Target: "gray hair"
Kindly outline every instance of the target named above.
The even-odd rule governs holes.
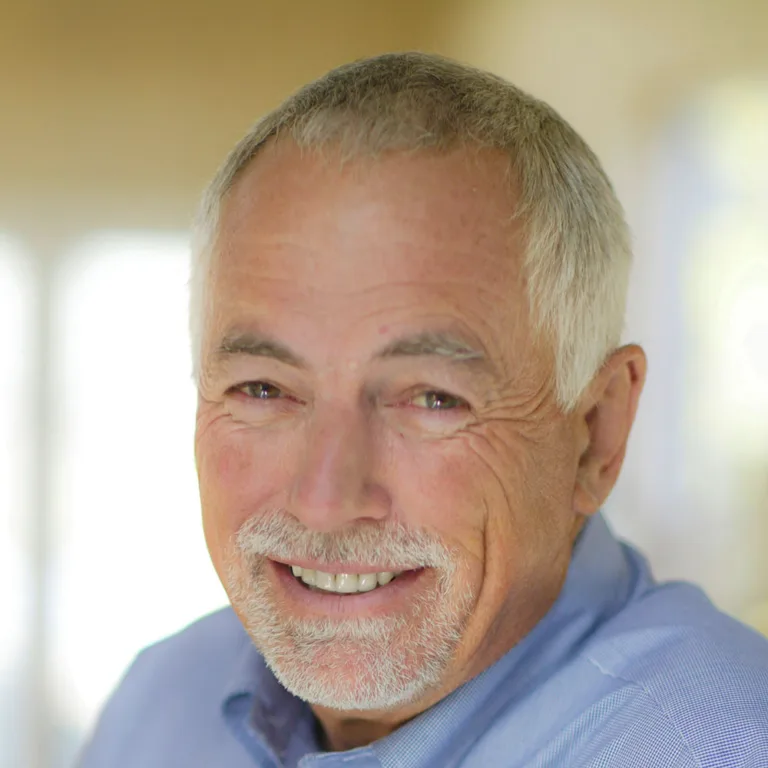
[[[519,205],[510,215],[523,217],[528,237],[524,263],[533,330],[551,342],[554,354],[554,385],[558,404],[566,413],[572,410],[604,360],[621,343],[631,256],[630,239],[622,208],[597,158],[577,133],[552,108],[495,75],[432,54],[396,53],[366,59],[337,68],[301,89],[256,123],[231,152],[205,192],[193,232],[190,319],[195,377],[198,376],[207,300],[206,287],[218,236],[220,210],[236,179],[270,138],[286,137],[301,147],[339,146],[345,157],[377,154],[386,150],[451,149],[469,146],[501,150],[508,155],[512,174],[519,190]]]

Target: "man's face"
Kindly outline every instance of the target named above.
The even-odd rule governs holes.
[[[313,704],[345,710],[389,710],[432,703],[498,659],[536,624],[558,595],[579,523],[571,505],[578,460],[572,423],[555,407],[550,350],[532,340],[522,268],[523,224],[512,219],[515,203],[502,156],[492,152],[400,153],[342,163],[335,152],[303,151],[285,142],[267,146],[236,183],[222,213],[220,241],[210,283],[212,303],[204,337],[196,445],[205,531],[213,562],[240,619],[284,685]]]

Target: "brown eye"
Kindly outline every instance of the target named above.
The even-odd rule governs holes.
[[[424,408],[428,410],[437,411],[450,410],[463,407],[466,405],[465,401],[446,392],[440,391],[427,391],[416,396],[410,401],[417,407]]]
[[[256,382],[251,382],[241,385],[238,389],[250,398],[265,400],[278,398],[282,395],[280,389],[273,385],[266,382],[258,381]]]

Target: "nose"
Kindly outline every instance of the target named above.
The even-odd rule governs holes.
[[[289,497],[289,511],[309,529],[330,533],[362,519],[379,520],[389,515],[389,495],[373,478],[375,463],[375,443],[370,416],[361,410],[326,404],[316,406],[307,428],[306,439]]]

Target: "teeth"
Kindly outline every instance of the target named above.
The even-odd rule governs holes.
[[[361,574],[358,578],[358,590],[362,592],[369,591],[373,589],[377,586],[377,578],[376,574]]]
[[[342,574],[344,573],[336,575],[335,585],[336,591],[340,593],[352,593],[358,591],[358,576],[355,574]]]
[[[350,574],[342,573],[336,575],[297,566],[291,566],[292,573],[307,585],[329,592],[348,594],[371,591],[377,587],[386,585],[403,572],[384,572],[364,574]]]
[[[302,569],[301,578],[302,581],[309,586],[314,586],[316,577],[316,571],[309,569]]]
[[[334,592],[336,591],[335,579],[334,575],[319,571],[315,571],[315,586],[323,590]]]

